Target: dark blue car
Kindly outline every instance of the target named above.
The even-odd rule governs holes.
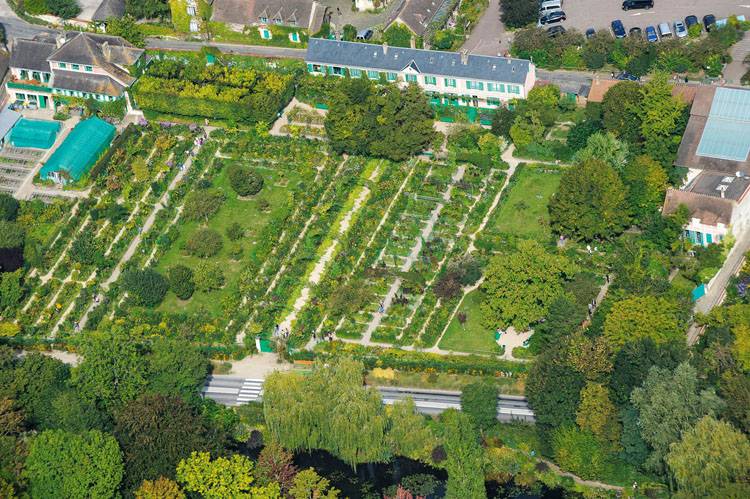
[[[613,32],[616,38],[625,38],[626,36],[626,32],[623,23],[619,20],[615,20],[611,22],[611,27]]]
[[[657,42],[658,40],[658,36],[656,30],[654,26],[647,26],[646,29],[646,37],[649,43],[650,42]]]

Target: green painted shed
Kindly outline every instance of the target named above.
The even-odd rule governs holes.
[[[15,147],[26,148],[49,149],[54,144],[60,129],[60,123],[55,121],[39,120],[21,118],[15,125],[10,133],[10,143]]]
[[[79,123],[70,133],[41,169],[40,176],[43,180],[50,179],[62,184],[78,181],[90,169],[109,146],[116,133],[116,127],[97,117],[93,117]]]

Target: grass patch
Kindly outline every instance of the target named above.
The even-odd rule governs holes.
[[[510,234],[519,238],[547,241],[551,236],[549,225],[548,201],[558,188],[560,181],[560,174],[545,169],[527,165],[516,173],[515,184],[511,187],[507,197],[495,213],[489,225],[489,231]]]
[[[224,239],[224,245],[220,253],[210,260],[220,262],[225,274],[226,284],[222,289],[210,292],[196,291],[188,301],[179,300],[173,293],[169,293],[159,308],[163,312],[179,311],[193,313],[203,309],[215,317],[226,318],[222,308],[223,298],[233,292],[237,287],[239,278],[244,265],[242,258],[238,261],[233,259],[230,254],[233,246],[241,245],[244,259],[246,258],[260,233],[272,217],[273,211],[286,210],[292,208],[288,205],[287,188],[279,185],[290,185],[298,180],[296,173],[285,170],[272,170],[265,168],[252,168],[264,178],[264,186],[261,192],[250,199],[240,199],[231,188],[224,168],[214,179],[213,186],[223,191],[226,197],[223,206],[207,225],[221,234]],[[201,259],[184,253],[181,249],[185,242],[202,224],[198,222],[179,222],[181,230],[179,236],[160,260],[156,269],[166,275],[168,268],[174,265],[182,264],[194,269]],[[244,237],[237,242],[231,242],[226,236],[226,229],[234,222],[239,223],[245,231]],[[262,198],[269,202],[270,207],[265,211],[260,209],[259,203]]]
[[[482,300],[482,293],[477,290],[468,294],[461,305],[459,311],[453,319],[439,345],[440,349],[464,352],[487,354],[497,354],[501,352],[501,347],[495,342],[494,333],[482,324],[482,314],[480,308],[480,304]],[[462,325],[458,320],[461,313],[466,314],[466,322]]]
[[[366,374],[366,384],[376,386],[388,386],[461,391],[466,385],[480,381],[487,381],[497,386],[500,393],[508,395],[523,395],[525,386],[523,380],[518,377],[512,378],[491,377],[460,374],[407,372],[390,369],[374,369]]]

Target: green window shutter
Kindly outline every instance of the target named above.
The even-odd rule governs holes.
[[[353,78],[357,78],[361,77],[361,70],[352,68],[350,68],[349,71],[351,77]]]
[[[312,72],[314,71],[313,68],[313,64],[309,63],[308,62],[307,67],[308,72]]]
[[[371,70],[368,70],[367,73],[368,78],[372,79],[373,80],[378,80],[380,77],[379,72]]]
[[[397,74],[392,72],[388,72],[387,75],[387,80],[392,82],[397,80]]]
[[[407,82],[415,82],[417,81],[417,77],[416,75],[408,74],[405,77]]]
[[[436,83],[436,77],[432,76],[425,76],[424,79],[425,84],[431,85],[435,85]]]

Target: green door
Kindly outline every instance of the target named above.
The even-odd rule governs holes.
[[[48,100],[47,96],[39,96],[39,106],[42,110],[43,109],[47,108],[47,100]]]

